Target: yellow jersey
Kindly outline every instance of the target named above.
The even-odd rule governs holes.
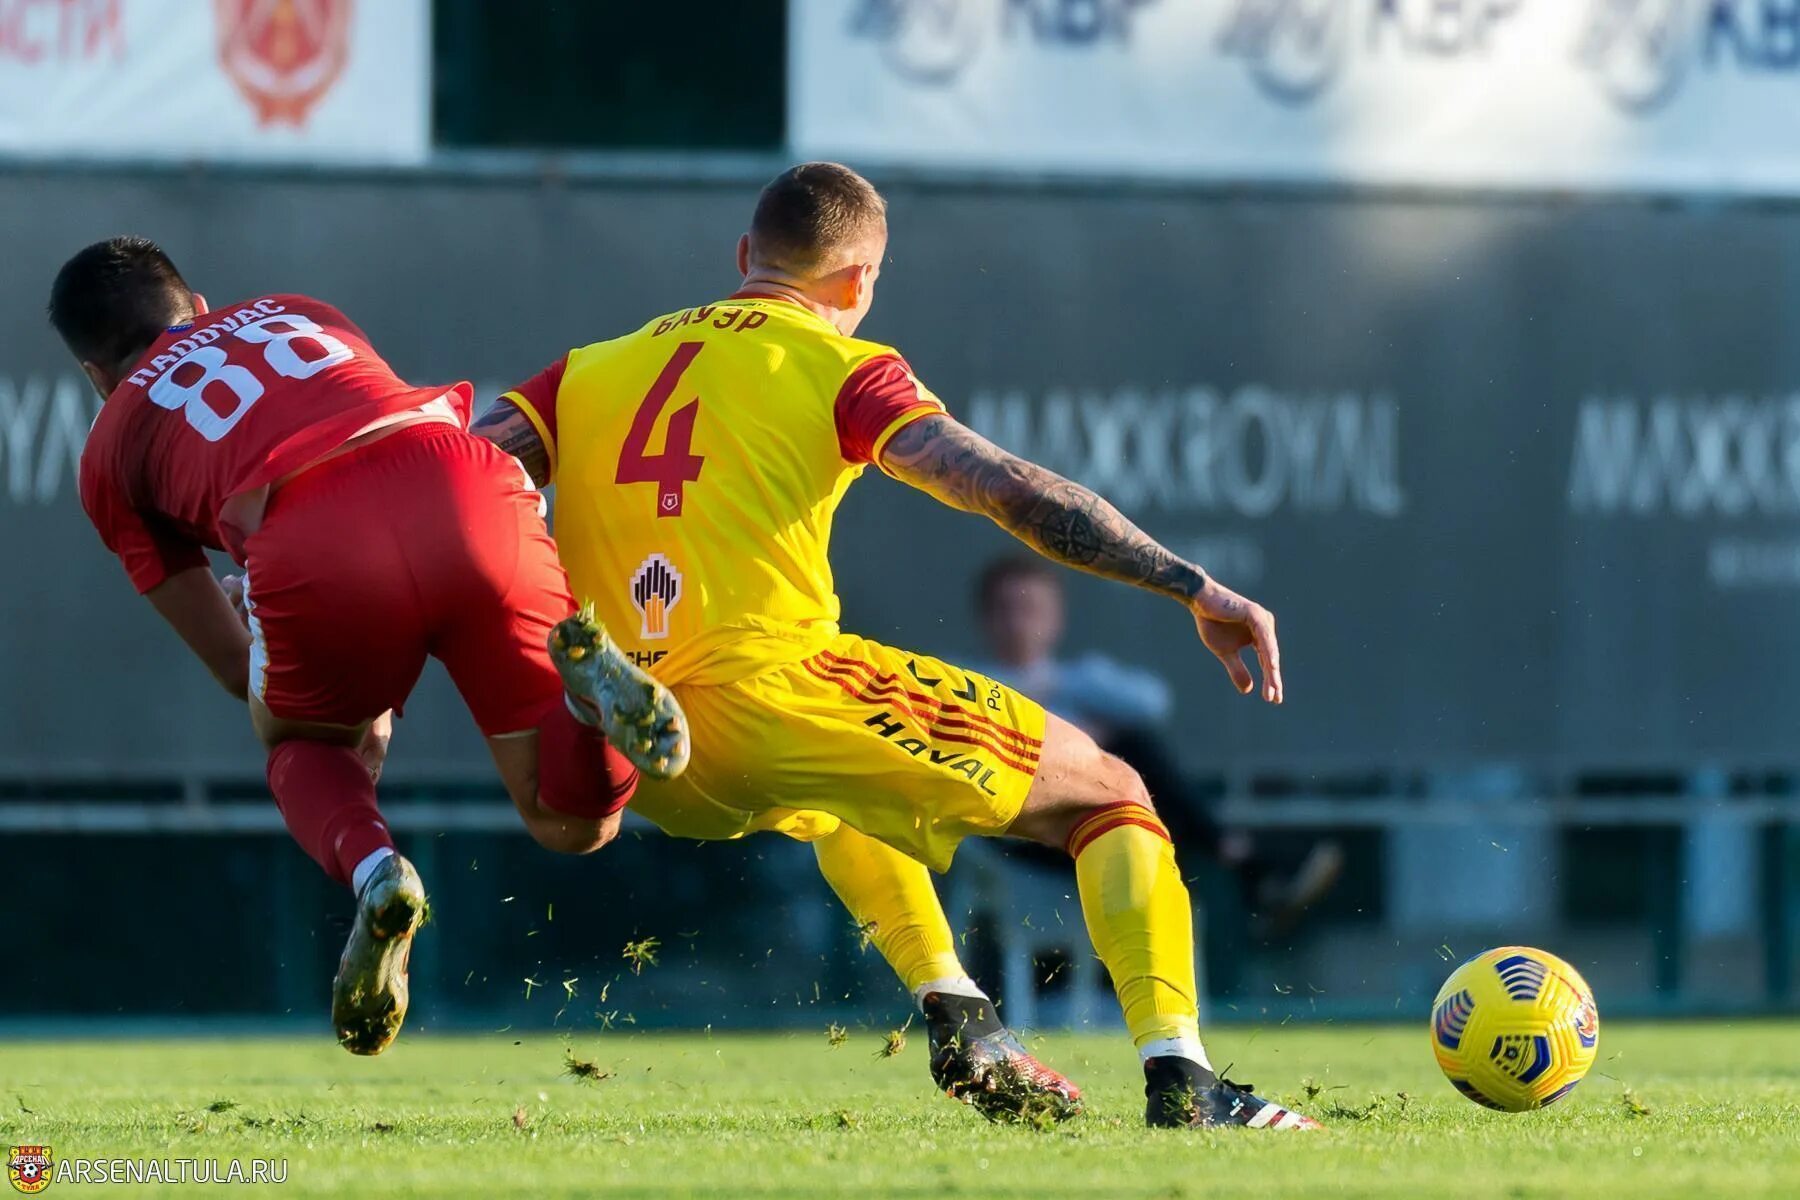
[[[667,683],[727,684],[814,656],[837,634],[840,608],[828,555],[833,516],[847,489],[901,426],[944,407],[891,347],[843,335],[824,318],[786,298],[749,292],[655,318],[631,334],[583,347],[504,397],[531,420],[547,449],[555,491],[555,536],[576,597],[590,603],[621,647]]]

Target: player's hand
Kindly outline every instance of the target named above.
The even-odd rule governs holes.
[[[1268,610],[1209,579],[1204,588],[1189,604],[1196,621],[1200,639],[1223,663],[1234,685],[1243,694],[1252,693],[1257,683],[1243,656],[1244,650],[1253,650],[1262,676],[1262,698],[1271,703],[1283,703],[1283,687],[1274,616]]]
[[[220,581],[220,585],[232,607],[241,620],[248,624],[247,608],[245,598],[244,576],[240,574],[231,574],[223,577]]]
[[[371,722],[357,749],[372,779],[378,782],[384,766],[393,729],[393,714],[389,709]]]

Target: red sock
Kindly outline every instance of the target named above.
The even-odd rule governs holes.
[[[377,807],[375,784],[364,761],[354,748],[304,740],[288,740],[277,745],[268,756],[267,779],[293,839],[334,879],[348,886],[357,863],[377,849],[394,845],[387,826]]]
[[[628,760],[607,742],[599,730],[577,721],[560,698],[538,727],[539,739],[538,757],[539,801],[548,810],[593,821],[613,814],[627,805],[638,784],[638,773]]]

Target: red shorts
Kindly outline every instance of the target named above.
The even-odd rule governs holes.
[[[563,693],[545,645],[549,630],[576,608],[543,517],[543,502],[516,461],[488,442],[444,423],[413,425],[306,471],[275,492],[259,529],[245,541],[248,612],[253,637],[250,688],[277,718],[352,726],[403,706],[430,654],[442,661],[483,733],[490,736],[534,729]]]

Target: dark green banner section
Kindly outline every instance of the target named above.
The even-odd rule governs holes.
[[[786,0],[725,4],[681,5],[535,0],[502,4],[441,0],[433,6],[436,144],[450,148],[525,147],[584,149],[695,149],[774,150],[783,140],[787,59]]]

